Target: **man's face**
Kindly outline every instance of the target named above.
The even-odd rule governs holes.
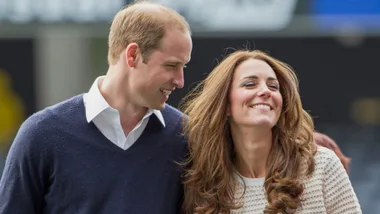
[[[133,99],[136,105],[153,109],[163,109],[167,100],[168,100],[170,94],[177,88],[182,88],[184,85],[184,76],[183,71],[185,64],[190,61],[192,48],[192,42],[190,33],[173,29],[169,29],[166,33],[161,42],[160,48],[151,53],[145,64],[141,56],[134,69],[132,69],[130,79],[131,99]]]

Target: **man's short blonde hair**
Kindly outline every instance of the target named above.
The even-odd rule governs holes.
[[[133,42],[139,45],[144,62],[146,62],[153,51],[158,49],[167,29],[170,28],[178,29],[184,32],[188,31],[190,34],[190,28],[188,23],[183,16],[172,9],[160,4],[147,1],[139,1],[127,6],[116,14],[111,25],[108,41],[108,62],[110,66],[116,64],[122,52],[129,44]]]

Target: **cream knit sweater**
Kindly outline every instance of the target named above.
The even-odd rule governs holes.
[[[359,203],[348,176],[340,161],[333,151],[319,146],[315,158],[315,170],[312,175],[307,178],[303,179],[305,186],[304,192],[302,196],[303,201],[295,213],[300,214],[358,214],[362,213]],[[232,214],[262,214],[267,202],[264,187],[264,178],[247,178],[236,175],[237,183],[237,187],[235,197],[238,202],[243,202],[244,206],[238,210],[233,210]],[[241,197],[244,190],[243,180],[246,185],[246,190],[245,195]]]

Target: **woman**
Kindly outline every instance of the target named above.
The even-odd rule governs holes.
[[[189,140],[190,150],[189,158],[186,162],[184,213],[191,213],[318,213],[361,213],[360,206],[344,168],[335,154],[330,150],[316,145],[313,136],[313,121],[307,112],[303,110],[298,89],[298,81],[296,75],[288,65],[259,51],[236,51],[221,62],[209,75],[185,100],[184,111],[189,117],[185,124],[185,134]]]

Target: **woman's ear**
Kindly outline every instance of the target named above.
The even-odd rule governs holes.
[[[231,114],[230,106],[228,104],[227,106],[226,117],[228,118]]]

